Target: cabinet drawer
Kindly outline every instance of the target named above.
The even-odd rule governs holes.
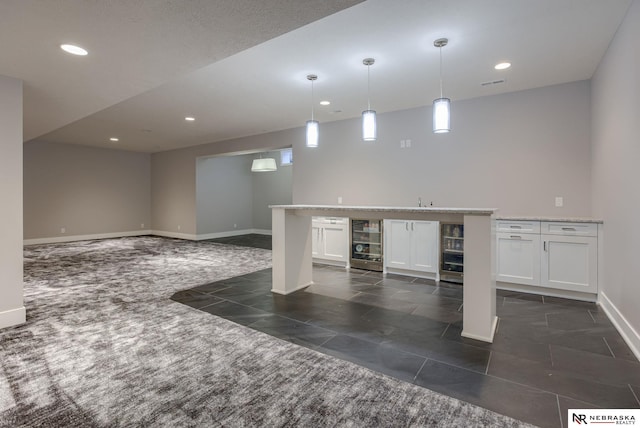
[[[542,234],[547,234],[573,236],[597,236],[597,224],[593,223],[577,223],[555,222],[542,222]]]
[[[510,232],[528,234],[540,234],[540,221],[512,221],[498,220],[496,223],[496,232]]]

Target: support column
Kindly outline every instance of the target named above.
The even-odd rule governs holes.
[[[465,243],[464,254],[463,322],[462,336],[487,342],[492,342],[497,324],[496,307],[495,262],[495,230],[492,216],[464,215],[464,239]]]
[[[22,81],[12,78],[0,76],[0,198],[2,205],[0,212],[0,277],[0,329],[24,323],[27,320],[23,301],[23,156],[23,130]]]
[[[278,208],[273,208],[272,213],[272,268],[272,292],[280,294],[288,294],[312,284],[312,251],[311,216],[305,215],[296,215],[295,211]]]

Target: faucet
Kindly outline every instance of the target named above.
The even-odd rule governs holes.
[[[422,202],[421,197],[418,197],[418,207],[422,207]]]

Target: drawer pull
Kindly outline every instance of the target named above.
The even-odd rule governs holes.
[[[573,227],[562,227],[562,230],[567,231],[575,231],[577,230]]]
[[[517,239],[522,239],[522,237],[518,235],[510,235],[510,238]]]
[[[513,229],[521,229],[522,227],[518,225],[511,225],[510,228]]]

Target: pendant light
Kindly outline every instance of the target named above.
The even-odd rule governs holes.
[[[307,79],[311,82],[311,120],[306,122],[306,147],[318,147],[319,127],[319,122],[314,119],[314,108],[313,83],[319,76],[311,74],[307,75]]]
[[[260,158],[253,160],[251,170],[253,172],[268,172],[277,170],[276,160],[273,158],[262,158],[262,155],[260,155]]]
[[[440,98],[435,99],[433,103],[433,133],[446,133],[450,132],[450,98],[443,98],[442,69],[442,47],[446,46],[448,42],[448,38],[441,38],[434,41],[434,46],[440,49]]]
[[[377,135],[376,112],[370,108],[370,66],[374,64],[375,60],[374,58],[365,58],[362,63],[367,66],[368,82],[367,93],[368,91],[368,103],[367,110],[362,112],[362,123],[363,141],[376,141]]]

